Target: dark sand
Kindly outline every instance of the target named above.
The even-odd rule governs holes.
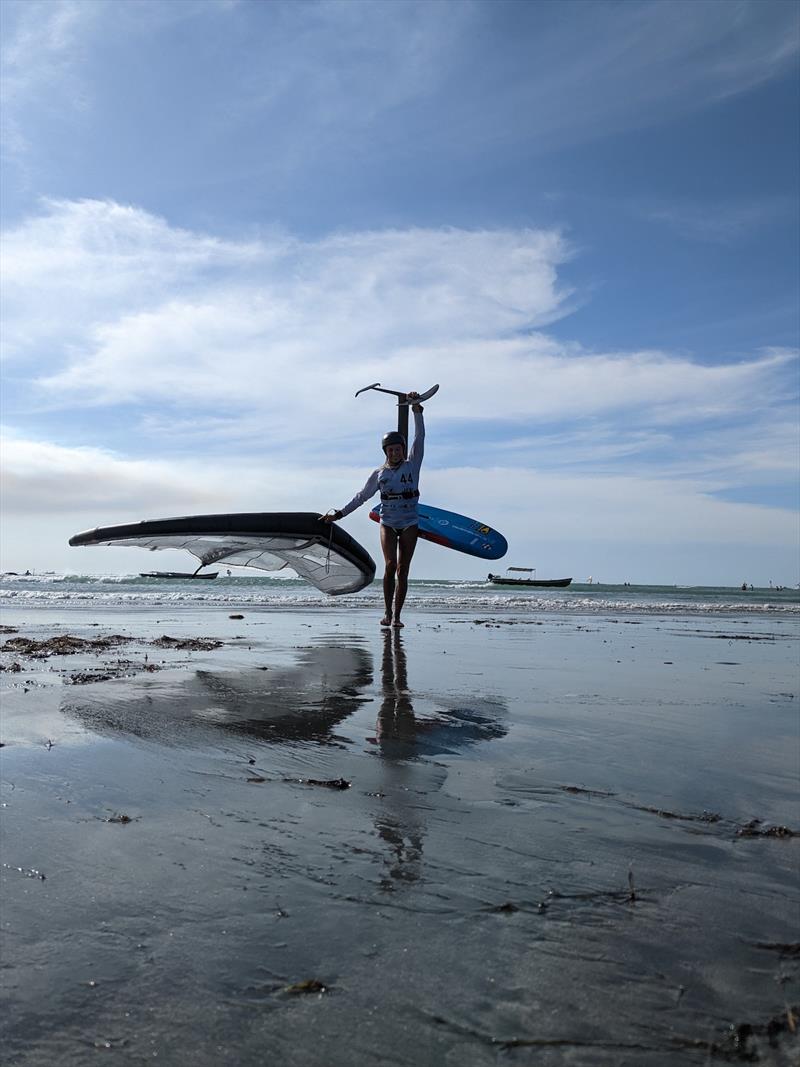
[[[381,635],[375,618],[343,609],[316,613],[252,612],[235,621],[224,612],[6,613],[0,643],[17,639],[125,637],[102,648],[10,646],[2,654],[4,688],[2,730],[3,1064],[387,1065],[660,1065],[741,1062],[797,1064],[800,992],[797,623],[770,619],[543,618],[539,621],[409,613],[402,637]],[[221,640],[206,650],[152,644],[163,635]]]

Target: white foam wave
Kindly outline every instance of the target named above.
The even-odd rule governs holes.
[[[409,609],[429,612],[516,614],[529,616],[540,614],[591,615],[755,615],[800,616],[800,604],[727,599],[693,599],[653,597],[542,596],[498,594],[477,588],[467,595],[464,586],[445,589],[412,589],[407,605]],[[374,609],[382,603],[381,589],[377,585],[356,595],[334,598],[315,593],[299,583],[292,583],[293,588],[220,588],[202,591],[197,587],[134,588],[130,586],[111,589],[88,586],[43,587],[0,589],[0,605],[19,606],[75,605],[80,606],[147,608],[166,606],[285,609]]]

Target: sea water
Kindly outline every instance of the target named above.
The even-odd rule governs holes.
[[[800,591],[796,588],[758,588],[645,585],[586,584],[574,583],[565,589],[495,586],[485,580],[410,580],[407,607],[426,612],[490,612],[530,614],[549,613],[583,615],[634,614],[707,615],[800,615]],[[223,572],[214,580],[161,579],[136,575],[102,575],[62,574],[0,575],[0,607],[118,607],[143,608],[168,606],[283,609],[299,610],[345,607],[349,610],[377,610],[382,604],[382,587],[380,579],[361,592],[334,598],[321,593],[303,579],[257,575],[227,575]]]

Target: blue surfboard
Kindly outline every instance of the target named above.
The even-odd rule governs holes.
[[[454,550],[484,559],[491,560],[502,558],[506,554],[508,546],[506,540],[500,533],[478,520],[420,503],[418,507],[419,521],[419,537]],[[370,511],[370,519],[380,522],[380,504]]]

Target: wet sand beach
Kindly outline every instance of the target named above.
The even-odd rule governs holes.
[[[114,1063],[336,1065],[658,1065],[742,1062],[795,1064],[800,1050],[798,619],[766,617],[529,615],[408,611],[404,631],[381,633],[373,614],[344,606],[317,611],[8,609],[3,616],[2,817],[3,1063],[25,1065]]]

